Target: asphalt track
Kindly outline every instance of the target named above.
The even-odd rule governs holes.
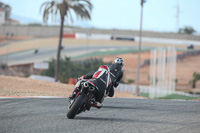
[[[50,59],[55,58],[57,53],[57,47],[50,47],[46,48],[40,48],[37,54],[34,54],[35,49],[27,50],[28,51],[23,51],[11,54],[7,56],[5,55],[0,56],[0,63],[6,63],[8,60],[8,64],[10,65],[19,64],[21,63],[22,64],[33,62],[46,61]],[[72,46],[64,47],[64,48],[61,53],[62,58],[63,57],[67,56],[70,57],[74,57],[86,54],[93,52],[100,51],[106,51],[116,49],[136,49],[137,51],[138,47],[134,46],[126,46],[124,45],[120,46],[106,45],[88,46],[84,46],[78,45],[80,46]],[[151,48],[149,47],[145,47],[145,49]]]
[[[89,111],[80,114],[74,119],[67,119],[66,116],[68,102],[67,102],[66,98],[52,98],[54,99],[46,98],[47,99],[36,98],[20,99],[13,98],[9,99],[0,99],[0,133],[68,133],[72,132],[83,133],[87,132],[88,133],[92,132],[99,133],[158,133],[200,133],[200,101],[181,101],[159,100],[131,99],[109,98],[104,100],[104,106],[100,109],[93,108]]]

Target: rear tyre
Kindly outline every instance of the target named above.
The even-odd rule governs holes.
[[[82,106],[85,101],[85,97],[84,96],[80,94],[73,104],[69,110],[67,114],[67,117],[70,119],[74,119],[74,118],[79,110]]]

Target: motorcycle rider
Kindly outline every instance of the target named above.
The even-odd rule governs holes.
[[[105,96],[113,97],[114,93],[114,86],[115,88],[119,85],[119,81],[122,79],[123,75],[123,71],[122,68],[124,64],[124,60],[120,57],[117,57],[114,61],[114,63],[109,66],[109,67],[105,65],[100,66],[98,70],[96,71],[92,71],[87,74],[82,76],[79,79],[78,77],[78,81],[72,94],[69,98],[69,100],[73,100],[77,93],[78,93],[81,80],[86,79],[92,79],[92,81],[99,89],[99,90],[95,95],[95,102],[91,104],[94,105],[92,106],[99,108],[102,106],[102,102],[103,102]]]
[[[112,85],[110,89],[109,90],[108,95],[109,97],[113,97],[114,93],[114,87],[116,88],[119,84],[119,83],[123,76],[123,72],[122,68],[124,65],[124,59],[120,57],[118,57],[115,59],[113,64],[109,66],[111,77]]]

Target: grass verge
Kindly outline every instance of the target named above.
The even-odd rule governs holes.
[[[116,49],[118,50],[113,50],[103,51],[99,51],[90,53],[77,56],[71,58],[73,59],[77,59],[87,57],[89,57],[94,56],[92,57],[97,56],[104,56],[111,55],[122,54],[135,53],[139,51],[136,49]],[[142,49],[141,51],[143,52],[151,50],[149,49]]]
[[[164,97],[159,97],[154,99],[174,99],[187,100],[200,100],[200,97],[197,97],[187,96],[175,94],[170,94],[172,95],[168,95]],[[147,93],[141,93],[141,96],[148,98],[149,98],[149,94]]]

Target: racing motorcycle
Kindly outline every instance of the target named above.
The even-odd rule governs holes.
[[[70,102],[69,105],[69,109],[67,115],[68,118],[70,119],[74,119],[74,117],[78,114],[82,112],[85,112],[87,110],[89,111],[91,107],[91,105],[94,101],[95,103],[95,96],[94,98],[95,93],[98,89],[96,85],[91,82],[89,81],[91,80],[86,81],[88,80],[82,80],[81,82],[80,80],[79,90],[74,99],[69,101]]]

